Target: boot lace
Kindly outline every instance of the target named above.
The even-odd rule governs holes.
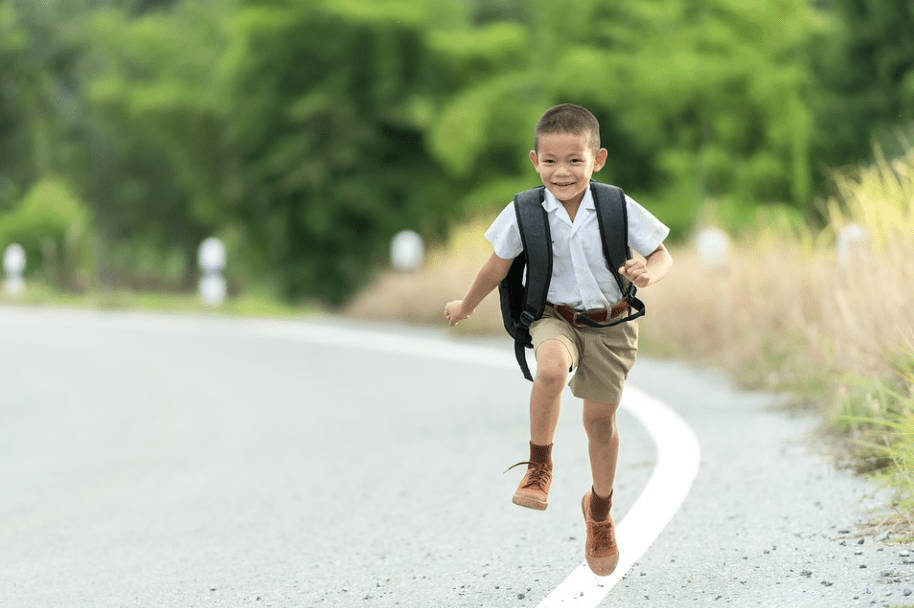
[[[593,551],[594,555],[603,555],[615,552],[617,551],[615,539],[613,531],[613,523],[610,519],[606,521],[598,522],[589,521],[588,523],[591,528],[594,542],[593,547]]]
[[[505,473],[518,466],[523,465],[528,465],[527,474],[527,481],[523,487],[526,488],[532,488],[544,492],[552,477],[552,473],[550,467],[544,463],[537,463],[526,461],[517,463],[505,470]]]

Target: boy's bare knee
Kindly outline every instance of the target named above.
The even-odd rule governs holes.
[[[600,417],[585,419],[585,426],[587,434],[589,438],[603,444],[609,443],[613,438],[616,433],[616,423],[615,416],[609,416],[605,417]]]
[[[618,408],[618,404],[609,404],[585,400],[584,415],[584,424],[586,432],[589,438],[600,443],[609,443],[617,433],[616,420],[616,413]]]
[[[555,386],[563,386],[569,373],[560,367],[550,366],[548,367],[538,366],[536,381],[542,385]]]
[[[560,384],[564,385],[568,377],[571,364],[570,357],[565,346],[560,341],[548,341],[541,345],[537,353],[537,368],[536,381],[548,384]]]
[[[540,382],[550,384],[564,384],[568,377],[569,373],[567,365],[561,357],[540,357],[537,362],[537,370],[536,379]]]

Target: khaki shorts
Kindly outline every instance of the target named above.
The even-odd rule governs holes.
[[[530,332],[535,354],[542,344],[550,340],[557,340],[566,346],[572,358],[572,370],[576,370],[569,383],[573,395],[578,398],[613,404],[620,401],[625,380],[636,358],[638,346],[638,321],[624,322],[608,328],[579,327],[548,313],[531,325]]]

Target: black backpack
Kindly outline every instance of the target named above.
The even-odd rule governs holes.
[[[526,361],[525,348],[532,348],[529,326],[543,315],[552,274],[553,256],[551,235],[546,211],[542,205],[546,187],[541,186],[515,195],[514,202],[524,252],[515,258],[506,277],[499,285],[500,302],[505,328],[514,339],[516,357],[525,378],[532,381],[532,376]],[[637,318],[645,314],[644,304],[635,296],[636,286],[619,274],[618,270],[631,256],[628,240],[627,208],[623,191],[617,187],[592,181],[590,185],[595,203],[605,259],[629,305],[628,314],[608,323],[597,323],[581,316],[581,322],[596,327],[608,327]]]

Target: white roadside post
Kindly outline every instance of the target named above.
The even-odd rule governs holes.
[[[696,238],[696,245],[700,261],[706,267],[717,269],[722,269],[727,266],[730,252],[730,239],[726,232],[716,227],[707,227],[699,231]]]
[[[414,231],[410,230],[402,230],[395,235],[391,242],[391,262],[394,268],[400,272],[410,272],[419,268],[423,264],[425,254],[423,241],[420,235]]]
[[[864,260],[867,256],[870,245],[870,235],[866,228],[856,223],[851,223],[841,228],[838,232],[836,245],[839,264],[842,268],[846,268],[851,264]]]
[[[24,288],[24,283],[22,274],[26,266],[26,255],[23,247],[17,243],[13,243],[6,248],[3,257],[3,265],[6,276],[4,282],[4,289],[7,294],[14,297],[20,295]]]
[[[226,249],[222,241],[215,237],[211,237],[204,240],[200,245],[198,251],[198,264],[203,274],[199,283],[199,293],[202,300],[208,305],[217,306],[225,302],[227,291],[226,281],[222,273],[226,264]]]

